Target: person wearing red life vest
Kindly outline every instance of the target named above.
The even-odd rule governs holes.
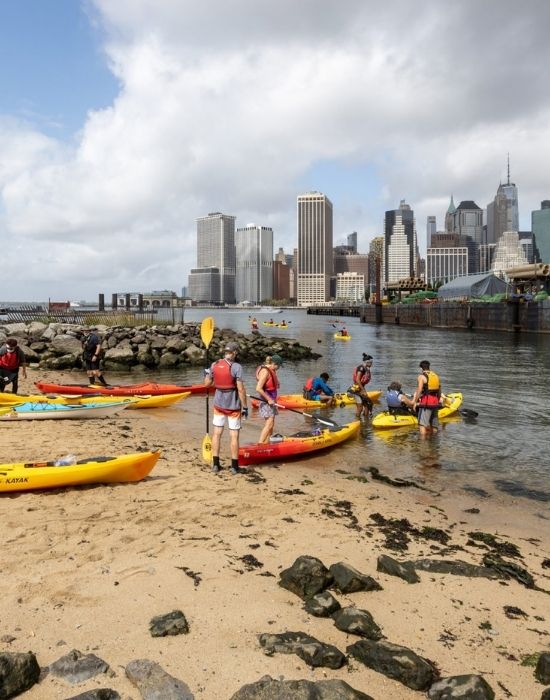
[[[363,353],[362,358],[362,362],[354,369],[353,376],[353,385],[346,391],[349,395],[354,396],[356,405],[356,417],[360,418],[363,413],[367,418],[372,412],[373,408],[373,404],[367,393],[366,387],[371,380],[371,370],[373,359],[370,355]]]
[[[239,433],[241,426],[241,418],[248,418],[247,400],[242,375],[242,366],[235,361],[239,350],[238,343],[231,342],[226,345],[223,358],[213,363],[209,369],[205,371],[205,386],[215,386],[215,391],[213,405],[213,433],[212,440],[213,472],[217,473],[221,470],[220,459],[220,442],[226,422],[230,432],[231,473],[235,474],[243,472],[239,467],[238,461],[239,443]]]
[[[12,392],[16,394],[18,389],[19,370],[21,367],[25,380],[27,376],[26,369],[26,359],[24,354],[19,346],[16,338],[8,338],[5,345],[0,350],[0,392],[3,392],[6,384],[12,382]]]
[[[426,360],[420,361],[421,372],[417,379],[417,387],[413,399],[414,405],[418,412],[418,423],[421,437],[425,437],[433,433],[437,432],[439,426],[438,415],[438,411],[446,397],[442,394],[439,376],[434,372],[430,370],[430,362]]]
[[[276,403],[279,385],[279,380],[277,374],[277,370],[282,366],[283,362],[282,358],[279,354],[275,354],[266,357],[264,362],[256,371],[257,382],[256,389],[257,394],[265,400],[260,402],[259,409],[259,414],[265,421],[264,427],[260,435],[259,443],[268,443],[274,431],[275,417],[278,413]]]

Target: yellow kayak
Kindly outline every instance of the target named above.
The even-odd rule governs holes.
[[[192,392],[182,392],[177,394],[133,396],[116,396],[104,395],[96,396],[90,395],[86,396],[82,395],[66,395],[62,394],[58,395],[21,395],[4,392],[0,394],[0,406],[7,406],[23,402],[30,403],[43,403],[73,405],[83,405],[92,404],[130,402],[126,409],[139,409],[163,407],[170,406],[189,397]]]
[[[347,341],[351,339],[351,335],[343,335],[340,333],[334,333],[333,335],[334,339],[338,340]]]
[[[376,415],[372,421],[372,427],[379,429],[392,429],[413,426],[418,426],[418,420],[416,416],[412,414],[393,414],[388,411]],[[463,396],[461,392],[451,393],[446,395],[450,400],[449,404],[439,409],[438,414],[439,420],[445,420],[447,417],[455,415],[459,409],[463,401]]]
[[[24,463],[0,464],[0,492],[21,491],[26,490],[55,488],[97,483],[117,483],[139,481],[149,474],[159,459],[160,451],[122,455],[118,457],[98,457],[82,460],[76,464],[56,467],[53,461],[40,461]]]
[[[312,408],[328,408],[341,407],[355,405],[355,398],[345,393],[338,393],[334,395],[334,402],[323,402],[315,400],[305,399],[302,394],[281,395],[277,397],[277,404],[285,408],[303,409]],[[366,393],[372,401],[379,401],[382,391],[370,391]],[[260,402],[253,400],[252,405],[257,408]]]

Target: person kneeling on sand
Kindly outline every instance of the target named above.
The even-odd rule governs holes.
[[[263,364],[258,367],[256,371],[257,382],[256,389],[257,394],[264,399],[259,406],[259,414],[265,421],[264,427],[259,438],[259,443],[268,443],[274,431],[275,417],[278,413],[276,403],[279,385],[279,380],[277,374],[277,370],[282,366],[283,362],[282,357],[276,353],[271,356],[267,356]]]

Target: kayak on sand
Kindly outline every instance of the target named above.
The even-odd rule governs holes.
[[[382,429],[390,429],[413,426],[418,426],[418,420],[416,416],[411,413],[397,414],[393,414],[388,411],[376,415],[372,421],[373,428]],[[455,415],[461,406],[463,399],[462,393],[457,392],[445,395],[451,400],[449,404],[442,407],[438,412],[438,416],[439,420],[445,420],[447,417]]]
[[[0,394],[0,406],[5,406],[25,402],[58,404],[77,405],[84,405],[106,403],[118,403],[128,401],[127,409],[135,409],[156,408],[170,406],[185,399],[191,395],[189,391],[177,394],[170,394],[154,396],[130,396],[94,395],[84,396],[76,394],[58,395],[43,395],[39,394],[29,395],[21,395],[4,392]]]
[[[315,400],[305,399],[302,394],[297,394],[281,395],[277,397],[277,403],[283,408],[293,408],[297,409],[316,408],[329,408],[349,406],[355,405],[355,398],[345,393],[338,393],[334,395],[334,402],[324,402]],[[382,391],[368,391],[368,395],[371,401],[379,401]],[[260,402],[256,400],[252,400],[252,405],[257,408]]]
[[[75,394],[97,394],[119,396],[151,395],[154,396],[189,392],[193,394],[202,394],[206,393],[206,387],[202,384],[187,386],[182,386],[170,384],[146,383],[127,385],[109,385],[105,386],[99,385],[77,384],[59,384],[47,382],[36,382],[35,385],[42,393]]]
[[[55,488],[97,483],[118,483],[139,481],[149,474],[159,459],[160,451],[122,455],[118,457],[97,457],[81,460],[75,464],[56,466],[54,461],[41,461],[22,463],[0,464],[0,492],[21,491],[25,490]]]
[[[0,407],[0,421],[34,420],[41,419],[88,419],[109,417],[125,409],[130,404],[131,400],[108,403],[96,403],[84,405],[75,405],[27,402]]]
[[[354,421],[347,425],[330,428],[301,431],[293,435],[281,436],[279,441],[275,441],[280,436],[272,436],[273,442],[252,444],[241,446],[239,450],[239,464],[244,466],[269,462],[277,462],[308,455],[315,452],[329,448],[345,441],[357,435],[361,425],[360,421]]]

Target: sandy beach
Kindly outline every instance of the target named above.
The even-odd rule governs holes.
[[[533,667],[521,663],[523,656],[549,650],[550,595],[512,580],[500,581],[419,571],[421,582],[414,585],[376,570],[379,554],[410,560],[422,557],[456,559],[479,565],[488,548],[467,533],[483,531],[518,546],[522,558],[514,560],[529,571],[540,589],[550,590],[550,569],[542,565],[550,556],[550,519],[539,509],[504,494],[488,502],[464,492],[398,488],[369,478],[356,479],[357,470],[338,459],[338,449],[319,467],[314,458],[278,467],[256,467],[245,475],[231,476],[226,469],[216,476],[201,462],[200,447],[204,431],[204,398],[191,397],[180,408],[131,411],[103,420],[0,423],[1,462],[54,458],[73,452],[78,458],[160,448],[163,455],[149,478],[137,484],[89,487],[1,496],[0,505],[5,532],[1,567],[2,621],[0,634],[15,639],[0,643],[1,651],[34,651],[42,668],[73,649],[95,653],[109,664],[113,672],[74,686],[48,675],[22,697],[31,699],[60,700],[92,688],[112,687],[124,698],[140,699],[140,694],[125,676],[124,667],[134,659],[151,659],[188,684],[197,699],[228,699],[243,685],[264,676],[311,679],[339,678],[374,698],[416,699],[425,696],[352,660],[340,670],[311,669],[295,655],[265,655],[258,642],[258,634],[301,630],[342,650],[360,638],[338,631],[330,619],[315,618],[304,611],[301,599],[278,585],[279,573],[301,555],[315,555],[328,566],[341,560],[374,577],[384,589],[380,591],[334,595],[342,604],[369,610],[389,641],[404,645],[436,663],[442,676],[481,673],[499,698],[540,698],[543,688],[534,678]],[[390,550],[375,515],[407,519],[414,528],[439,528],[449,535],[448,543],[411,535],[406,552]],[[191,630],[186,635],[152,638],[148,629],[150,618],[178,609],[184,612]],[[39,377],[81,381],[80,375],[42,372]],[[30,370],[19,391],[32,391],[37,374]],[[526,614],[510,619],[503,606],[518,607]]]

